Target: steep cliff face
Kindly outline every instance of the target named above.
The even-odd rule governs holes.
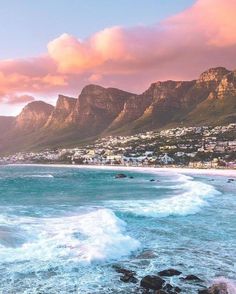
[[[123,126],[128,123],[132,125],[134,129],[140,128],[140,130],[144,129],[149,126],[153,125],[158,124],[162,125],[172,117],[176,110],[182,108],[181,99],[189,88],[193,85],[193,82],[183,82],[167,81],[165,82],[161,82],[153,83],[143,94],[130,97],[125,104],[123,109],[117,118],[113,122],[110,127],[110,129],[115,129]]]
[[[77,142],[83,139],[110,134],[124,134],[183,125],[223,124],[232,122],[236,122],[236,71],[230,71],[221,67],[206,70],[198,79],[191,81],[170,81],[153,83],[145,92],[139,95],[112,88],[106,88],[95,85],[89,85],[84,88],[77,99],[61,95],[60,94],[55,108],[43,102],[33,102],[27,105],[16,118],[0,118],[0,125],[1,139],[0,150],[21,150],[20,148],[28,149],[39,146],[43,147],[63,145],[72,142]]]
[[[93,135],[100,131],[102,131],[107,128],[112,121],[117,117],[123,108],[125,103],[128,99],[128,98],[134,94],[113,88],[104,88],[100,86],[94,85],[87,85],[82,91],[77,101],[75,110],[72,114],[72,120],[81,134],[85,133],[89,135]]]
[[[223,124],[227,123],[236,122],[236,71],[228,72],[228,73],[221,78],[216,85],[216,87],[211,88],[210,92],[206,99],[202,101],[188,114],[186,120],[190,123],[194,122],[198,124]]]
[[[202,121],[214,122],[214,117],[210,120],[207,119],[208,111],[210,115],[212,107],[208,101],[208,97],[225,97],[229,104],[234,105],[233,97],[235,97],[234,73],[222,67],[210,69],[201,74],[198,80],[188,81],[175,81],[157,82],[152,84],[149,89],[142,94],[129,98],[121,112],[109,127],[108,131],[123,133],[125,130],[131,132],[141,131],[163,127],[168,125],[189,124],[198,122],[203,115],[204,117]],[[230,113],[231,111],[226,106],[227,102],[223,102],[216,107],[219,113],[223,111]],[[198,113],[198,108],[201,109],[201,113]],[[235,112],[234,106],[232,109]],[[214,116],[215,112],[211,114]]]
[[[197,81],[197,83],[201,84],[202,82],[207,87],[212,87],[210,88],[217,86],[224,76],[230,73],[230,71],[223,67],[215,67],[217,68],[213,68],[209,69],[202,73]]]
[[[223,99],[225,100],[230,97],[236,97],[236,71],[231,71],[233,72],[230,72],[222,78],[220,82],[218,87],[216,89],[215,94],[215,98],[219,99]]]
[[[77,100],[76,98],[68,97],[63,95],[59,95],[58,98],[56,105],[54,109],[50,115],[45,125],[45,128],[55,129],[58,128],[65,128],[72,123],[71,115],[72,113],[75,109]]]
[[[142,116],[135,122],[136,128],[145,124],[145,128],[161,127],[172,120],[177,114],[183,112],[186,107],[184,102],[184,98],[189,89],[193,86],[195,82],[190,82],[168,81],[166,82],[159,82],[152,84],[150,88],[143,96],[147,98],[147,95],[152,97],[152,101],[150,105],[146,108]]]
[[[17,131],[28,133],[38,130],[43,127],[49,118],[54,108],[53,106],[42,101],[34,101],[25,106],[22,111],[16,118],[14,126],[14,130]]]

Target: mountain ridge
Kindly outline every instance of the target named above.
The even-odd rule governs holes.
[[[42,101],[34,101],[25,106],[20,114],[14,118],[0,117],[0,153],[10,153],[18,151],[59,146],[76,143],[102,136],[114,134],[131,134],[143,131],[166,128],[170,126],[186,125],[221,124],[232,122],[236,122],[236,71],[231,71],[223,67],[216,67],[203,72],[198,79],[190,81],[160,81],[152,83],[148,89],[141,94],[132,93],[114,88],[107,88],[93,84],[85,86],[78,97],[70,97],[60,94],[55,107]]]

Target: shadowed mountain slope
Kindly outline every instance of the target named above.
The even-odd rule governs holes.
[[[139,95],[113,88],[106,88],[96,85],[89,85],[84,88],[78,98],[67,97],[63,95],[59,96],[55,107],[41,101],[32,102],[26,106],[16,118],[8,117],[0,117],[0,153],[9,153],[23,150],[42,149],[48,147],[55,147],[72,146],[84,141],[111,134],[131,134],[143,131],[183,125],[202,125],[206,124],[215,125],[236,122],[236,71],[230,71],[222,67],[210,69],[201,74],[199,79],[191,81],[167,81],[154,83],[143,93]]]

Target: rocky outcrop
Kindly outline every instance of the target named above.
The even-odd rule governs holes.
[[[177,276],[181,274],[182,272],[179,271],[175,269],[169,268],[171,269],[168,269],[161,271],[158,273],[160,277],[161,276],[167,276],[169,277],[174,276],[178,275]]]
[[[157,276],[153,275],[148,275],[141,279],[140,286],[144,288],[150,290],[148,289],[154,290],[158,290],[162,289],[162,288],[165,283],[165,281],[161,278]]]
[[[148,91],[144,93],[144,97],[151,96],[152,100],[151,104],[146,108],[142,116],[138,118],[135,122],[135,129],[142,127],[144,129],[152,129],[161,127],[169,123],[174,119],[176,115],[182,112],[185,107],[184,98],[186,94],[191,88],[195,82],[185,82],[167,81],[165,82],[159,82],[152,84]]]
[[[153,83],[146,91],[139,95],[113,88],[106,88],[96,85],[89,85],[84,88],[77,99],[70,97],[59,95],[57,103],[55,108],[47,103],[38,101],[28,104],[15,119],[0,119],[0,130],[6,129],[6,124],[9,128],[7,132],[2,132],[1,139],[3,148],[8,149],[12,142],[19,142],[13,147],[16,152],[21,146],[20,141],[27,145],[29,150],[32,146],[62,146],[71,142],[77,142],[81,140],[94,138],[98,136],[132,134],[144,131],[180,126],[199,125],[218,125],[236,122],[236,71],[230,71],[222,67],[210,69],[201,74],[199,79],[191,81],[169,81]],[[25,134],[32,134],[32,138],[23,139]],[[8,143],[5,144],[6,133]],[[21,136],[20,140],[16,139]]]
[[[77,101],[75,111],[71,115],[71,119],[76,126],[80,133],[88,135],[94,135],[105,130],[119,114],[122,110],[125,103],[132,94],[118,89],[112,88],[105,88],[100,86],[94,85],[87,85],[82,91]]]
[[[211,87],[214,86],[215,86],[221,81],[223,77],[229,73],[230,73],[230,71],[223,67],[215,67],[217,68],[212,68],[207,70],[201,74],[197,82],[200,83],[204,83]]]
[[[77,100],[76,98],[68,97],[63,95],[59,95],[58,98],[56,105],[45,125],[45,128],[57,129],[60,128],[65,128],[72,123],[71,114],[75,109],[76,104]]]
[[[137,283],[138,281],[139,280],[135,277],[136,273],[133,271],[123,268],[119,266],[113,266],[113,267],[117,273],[122,274],[122,276],[120,278],[121,281],[127,283]]]
[[[34,101],[25,106],[22,111],[16,118],[14,126],[14,131],[20,131],[18,132],[28,133],[39,130],[40,129],[45,125],[51,114],[54,108],[53,106],[42,101]]]
[[[207,118],[208,112],[211,112],[211,104],[204,102],[213,97],[227,97],[228,101],[230,96],[236,98],[236,89],[234,76],[235,72],[231,72],[223,67],[219,67],[210,69],[201,74],[198,80],[188,81],[175,81],[157,82],[152,84],[147,91],[140,95],[131,96],[124,105],[124,107],[120,113],[110,125],[108,131],[121,133],[130,133],[163,127],[168,125],[173,125],[184,124],[188,125],[196,123],[202,124],[205,121],[215,121]],[[224,108],[227,103],[223,102],[219,107]],[[236,99],[229,104],[236,106]],[[225,113],[231,112],[228,108]],[[223,112],[219,110],[219,115]],[[231,121],[236,121],[233,117]]]
[[[200,278],[195,275],[191,274],[189,275],[185,276],[187,277],[181,278],[181,279],[185,281],[196,281],[194,282],[200,281],[198,282],[202,281]]]
[[[211,90],[205,99],[204,99],[199,103],[196,106],[188,115],[186,119],[189,123],[193,122],[196,124],[225,124],[233,122],[236,122],[236,72],[234,71],[231,72],[227,71],[226,75],[214,82],[214,87],[211,88]]]
[[[221,283],[214,284],[210,287],[206,289],[202,290],[199,290],[198,293],[201,294],[229,294],[228,288],[226,283],[221,282]]]
[[[128,177],[124,174],[120,173],[118,174],[116,174],[115,177],[116,179],[120,179]]]

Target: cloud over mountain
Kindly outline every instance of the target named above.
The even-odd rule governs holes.
[[[34,58],[14,60],[0,60],[0,101],[6,101],[6,96],[21,96],[26,94],[35,95],[54,95],[60,91],[67,89],[68,94],[77,94],[82,87],[91,82],[98,82],[105,86],[118,86],[131,91],[141,92],[152,81],[170,79],[193,79],[206,68],[221,65],[230,68],[236,67],[235,53],[236,49],[236,21],[235,17],[236,5],[236,0],[198,0],[192,7],[179,14],[169,18],[162,22],[149,27],[141,26],[131,28],[115,27],[107,28],[94,34],[87,39],[83,40],[65,33],[48,43],[48,50],[44,55]]]

